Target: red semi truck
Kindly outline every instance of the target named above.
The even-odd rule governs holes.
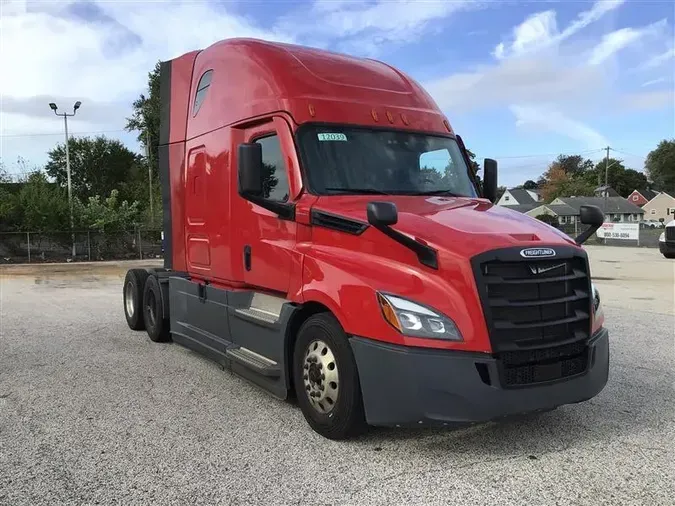
[[[160,64],[161,124],[159,156],[165,247],[164,268],[129,270],[122,288],[126,318],[131,329],[145,330],[153,341],[171,340],[207,356],[279,398],[295,397],[310,427],[327,438],[340,439],[359,434],[367,425],[394,426],[450,425],[491,420],[513,414],[542,411],[592,398],[604,388],[608,379],[609,343],[599,296],[592,283],[587,255],[580,246],[604,220],[597,207],[582,208],[581,221],[590,227],[575,240],[545,223],[495,204],[497,189],[497,162],[486,158],[480,185],[462,141],[429,94],[410,77],[385,63],[299,46],[248,39],[228,39]]]

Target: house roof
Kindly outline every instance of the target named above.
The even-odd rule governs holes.
[[[675,201],[675,197],[665,192],[660,192],[652,199],[642,206],[642,209],[646,208],[650,208],[654,206],[656,202],[661,202],[664,198],[668,200],[665,200],[669,202],[671,201]]]
[[[639,193],[645,198],[648,200],[652,199],[658,195],[658,192],[651,190],[635,190]]]
[[[624,214],[644,214],[644,210],[621,197],[561,197],[558,199],[568,206],[574,208],[577,214],[579,214],[580,207],[584,205],[593,205],[598,207],[606,213],[613,214],[619,213]]]
[[[549,204],[545,206],[559,216],[575,216],[579,215],[579,210],[569,205],[565,204],[557,204],[553,205]]]
[[[509,193],[517,200],[520,205],[534,203],[536,203],[535,199],[529,194],[528,190],[521,188],[511,188],[513,189],[508,189]]]
[[[522,204],[516,205],[504,206],[505,208],[514,210],[523,213],[525,213],[537,207],[544,205],[540,202],[533,202],[529,204]]]

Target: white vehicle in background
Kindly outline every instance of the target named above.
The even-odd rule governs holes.
[[[643,228],[663,228],[663,223],[657,220],[645,220],[641,222],[642,229]]]
[[[665,256],[663,257],[671,259],[675,258],[675,220],[672,220],[665,225],[665,230],[660,234],[659,239],[659,250]]]

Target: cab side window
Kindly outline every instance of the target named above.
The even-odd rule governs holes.
[[[197,114],[206,96],[206,94],[210,85],[213,71],[208,69],[202,76],[199,81],[196,92],[194,100],[193,109],[193,118]]]
[[[288,200],[289,196],[289,183],[279,138],[275,133],[256,140],[255,142],[262,146],[262,158],[264,179],[263,186],[263,197],[270,200],[284,202]]]

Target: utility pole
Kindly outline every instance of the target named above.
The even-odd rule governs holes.
[[[149,192],[149,202],[150,216],[151,224],[154,225],[153,199],[152,184],[152,161],[150,137],[150,132],[146,128],[145,145],[146,153],[146,157],[148,164],[148,170]]]
[[[68,194],[70,213],[70,222],[72,245],[72,257],[75,258],[76,254],[76,247],[74,229],[73,207],[72,194],[71,174],[69,152],[69,143],[68,132],[67,117],[74,116],[81,105],[80,100],[74,103],[72,114],[65,113],[57,113],[57,106],[54,102],[49,104],[50,108],[54,111],[55,115],[64,117],[65,139],[66,162],[67,182]]]
[[[610,148],[608,145],[606,148],[606,153],[605,176],[605,191],[604,198],[605,196],[604,204],[604,208],[605,220],[607,216],[607,210],[608,182],[608,178],[609,156]]]

